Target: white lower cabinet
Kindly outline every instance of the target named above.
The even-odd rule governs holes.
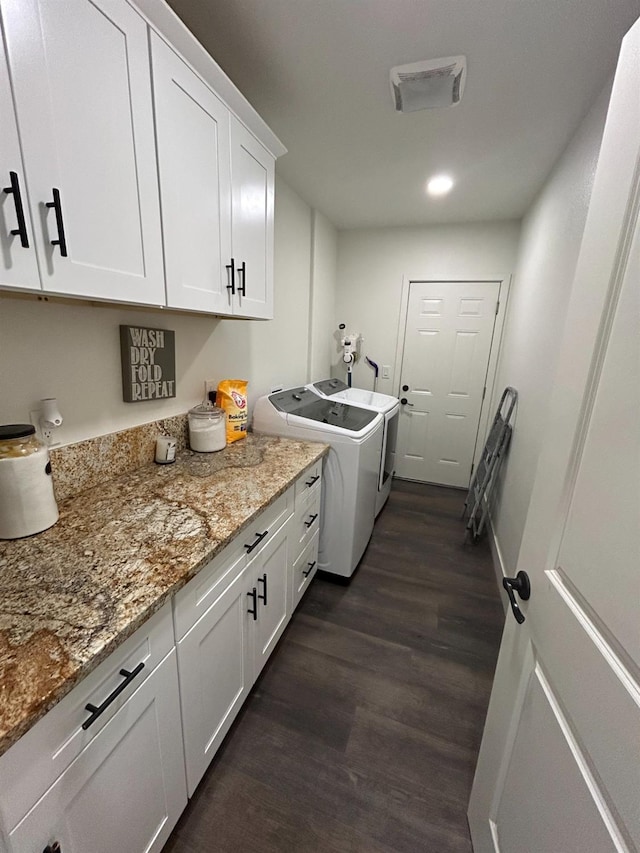
[[[209,608],[177,644],[188,790],[191,796],[245,699],[253,683],[252,665],[246,621],[247,602],[245,577],[247,565],[246,553],[235,553],[222,572],[222,577],[212,590],[214,599]]]
[[[290,598],[288,592],[288,562],[290,527],[291,519],[278,532],[248,566],[247,606],[249,632],[251,639],[254,681],[260,673],[284,630],[291,615]]]
[[[62,853],[152,853],[160,851],[269,657],[316,571],[321,466],[320,462],[266,508],[234,541],[88,676],[0,758],[0,853],[38,853],[59,848]]]
[[[174,620],[177,637],[178,659],[187,777],[189,796],[193,793],[287,623],[290,613],[288,587],[288,542],[293,504],[292,488],[262,513],[229,547],[198,574],[174,599]]]
[[[161,850],[187,801],[185,779],[175,650],[171,651],[62,774],[46,793],[9,834],[10,853],[39,853],[57,841],[63,853],[111,853],[116,850],[131,853],[150,853]]]

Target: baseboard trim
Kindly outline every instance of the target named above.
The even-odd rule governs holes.
[[[502,579],[507,575],[499,543],[495,531],[490,512],[487,517],[487,528],[488,538],[496,580],[503,608],[506,614],[508,607],[506,596],[503,595]]]

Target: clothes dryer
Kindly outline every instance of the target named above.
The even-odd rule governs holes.
[[[355,570],[370,539],[375,518],[378,478],[384,428],[384,419],[380,413],[322,397],[304,386],[279,392],[259,398],[254,406],[253,425],[255,432],[321,442],[331,445],[325,460],[323,474],[322,505],[318,565],[319,569],[348,578]]]
[[[375,516],[379,514],[389,496],[394,471],[396,446],[399,418],[400,403],[398,398],[393,396],[348,386],[343,381],[334,378],[318,381],[306,387],[326,398],[355,405],[381,413],[384,418],[384,431],[378,478],[378,486]]]

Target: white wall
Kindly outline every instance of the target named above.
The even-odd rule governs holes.
[[[524,219],[516,269],[507,315],[496,388],[512,385],[519,391],[519,400],[512,442],[492,518],[494,531],[504,570],[510,575],[516,564],[547,412],[547,402],[554,375],[575,268],[585,223],[595,169],[601,142],[610,88],[606,88],[574,136]]]
[[[63,444],[114,431],[186,411],[202,399],[203,379],[244,378],[250,381],[250,403],[276,385],[295,385],[306,381],[308,370],[312,232],[313,210],[279,177],[276,186],[275,244],[275,321],[232,320],[181,312],[140,309],[68,300],[38,301],[37,296],[0,296],[0,423],[28,422],[30,408],[43,396],[56,396],[66,421],[58,433]],[[122,401],[118,324],[139,324],[171,329],[176,331],[176,368],[178,396],[174,399],[127,404]],[[331,270],[335,253],[328,238],[316,241],[316,264],[325,272],[318,280],[318,288],[326,287],[332,300]],[[331,227],[327,222],[323,229],[330,237]],[[318,291],[316,301],[323,305],[323,298]],[[317,365],[322,364],[322,356],[315,354]],[[321,368],[325,373],[329,370],[328,360]]]
[[[337,245],[338,235],[336,229],[328,219],[318,211],[313,211],[312,242],[312,278],[310,324],[309,336],[308,381],[315,381],[330,375],[330,368],[333,351],[331,335],[335,313],[337,262]]]
[[[346,323],[346,332],[359,332],[365,337],[360,354],[367,355],[381,366],[378,390],[384,393],[397,393],[398,376],[393,374],[395,358],[403,276],[435,280],[467,279],[508,276],[514,270],[520,223],[499,222],[426,227],[355,230],[340,232],[338,238],[338,284],[334,333],[333,361],[339,376],[344,377],[344,372],[339,365],[339,344],[338,323]],[[354,367],[354,385],[372,388],[373,372],[362,360]],[[391,365],[392,373],[389,380],[382,379],[382,364]]]

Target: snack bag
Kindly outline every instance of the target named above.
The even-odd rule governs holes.
[[[227,444],[246,437],[247,427],[247,388],[248,382],[244,380],[232,379],[221,381],[218,385],[216,397],[216,405],[224,410],[226,414],[226,436]]]

